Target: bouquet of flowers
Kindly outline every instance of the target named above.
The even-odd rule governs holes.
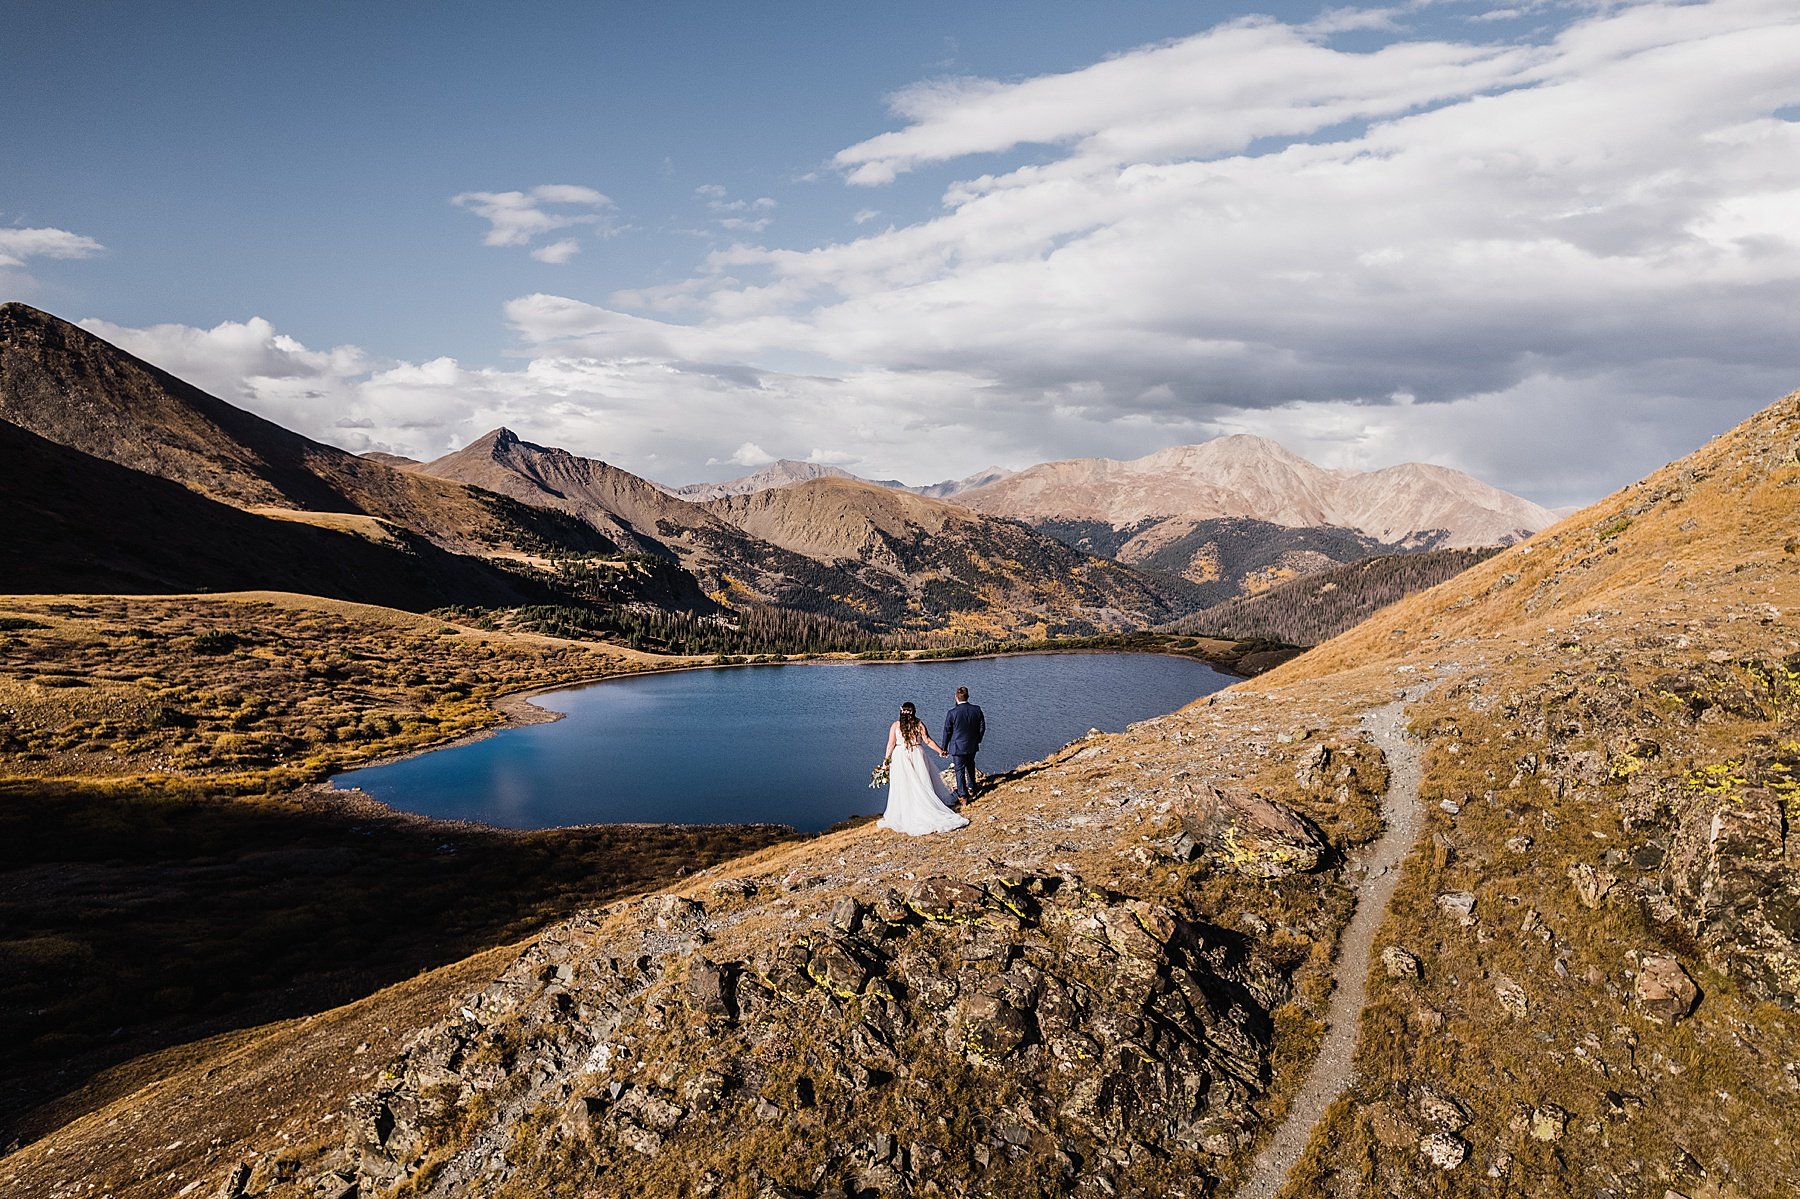
[[[871,789],[883,788],[889,785],[890,777],[890,770],[889,761],[885,760],[872,771],[870,781],[868,785]]]

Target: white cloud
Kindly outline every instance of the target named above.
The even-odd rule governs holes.
[[[707,465],[731,464],[748,467],[756,467],[766,465],[776,461],[776,457],[752,442],[745,441],[730,456],[707,459]]]
[[[531,257],[538,261],[553,264],[565,263],[577,254],[581,248],[578,240],[571,238],[546,244],[531,251]]]
[[[1206,33],[1130,52],[1073,72],[1006,84],[980,79],[947,79],[922,82],[889,97],[890,109],[910,124],[840,150],[834,160],[852,184],[879,185],[919,166],[979,154],[997,154],[1025,144],[1068,146],[1073,160],[1096,165],[1209,156],[1242,149],[1258,138],[1306,136],[1348,121],[1392,116],[1429,103],[1466,96],[1505,81],[1533,58],[1531,51],[1513,46],[1401,41],[1363,55],[1343,52],[1323,45],[1324,28],[1311,32],[1259,17],[1222,24]]]
[[[876,219],[882,215],[879,209],[865,208],[855,213],[852,218],[853,224],[862,225]]]
[[[589,226],[605,237],[619,231],[612,218],[613,201],[599,191],[580,185],[544,184],[525,191],[487,192],[463,192],[451,198],[451,203],[473,213],[490,223],[483,242],[491,246],[528,246],[534,239],[557,230]],[[533,249],[532,258],[551,264],[566,263],[579,249],[578,240],[567,238]]]
[[[0,228],[0,267],[22,267],[29,258],[76,259],[95,256],[106,248],[93,238],[56,228],[15,228]]]
[[[752,199],[732,198],[727,188],[718,184],[705,184],[695,188],[695,195],[703,201],[720,228],[736,233],[760,234],[772,223],[773,217],[768,215],[778,204],[772,197],[762,196]]]

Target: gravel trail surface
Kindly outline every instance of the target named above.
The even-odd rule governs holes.
[[[1419,801],[1420,749],[1405,731],[1404,699],[1367,713],[1362,724],[1386,756],[1390,781],[1382,807],[1385,832],[1363,855],[1363,876],[1356,886],[1356,908],[1339,944],[1335,987],[1326,1017],[1326,1033],[1313,1067],[1284,1120],[1256,1160],[1249,1178],[1238,1191],[1235,1199],[1275,1199],[1327,1109],[1354,1082],[1354,1060],[1360,1014],[1365,1004],[1373,941],[1401,875],[1401,864],[1417,837],[1422,823]]]

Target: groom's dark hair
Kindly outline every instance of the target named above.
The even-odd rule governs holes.
[[[969,692],[967,686],[956,688],[955,697],[958,702],[964,702],[968,700],[969,696]]]

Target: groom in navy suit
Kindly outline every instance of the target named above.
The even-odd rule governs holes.
[[[956,705],[947,712],[943,728],[942,745],[953,766],[955,782],[955,796],[962,801],[973,799],[976,791],[975,755],[985,732],[985,718],[982,709],[970,701],[967,687],[958,687],[955,693]]]

